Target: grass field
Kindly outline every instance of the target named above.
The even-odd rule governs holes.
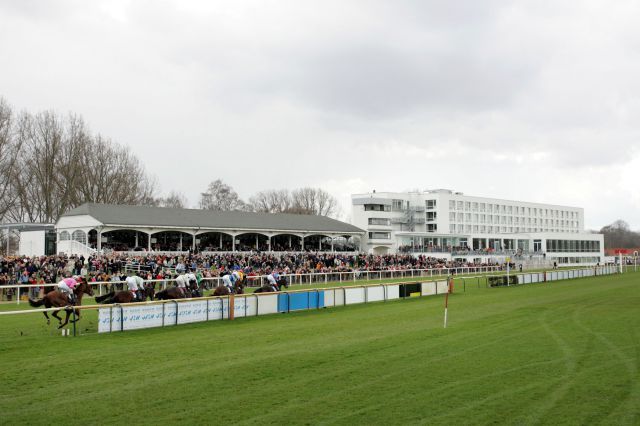
[[[219,322],[212,322],[107,335],[90,334],[76,338],[62,338],[45,326],[41,315],[0,316],[0,424],[48,423],[91,424],[226,423],[254,424],[283,423],[308,424],[490,424],[640,424],[640,273],[495,289],[467,285],[467,291],[450,297],[449,328],[442,329],[442,296]],[[85,328],[92,319],[82,319]],[[3,311],[16,306],[2,306]]]

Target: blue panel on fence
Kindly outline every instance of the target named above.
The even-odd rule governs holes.
[[[290,293],[286,293],[278,295],[278,312],[284,312],[296,310],[316,309],[314,308],[324,307],[324,291],[308,291],[310,292]]]

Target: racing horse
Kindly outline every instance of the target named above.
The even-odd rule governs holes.
[[[29,299],[29,304],[33,307],[39,307],[43,305],[48,309],[53,307],[58,308],[65,308],[66,316],[64,322],[62,320],[58,315],[59,310],[53,311],[51,315],[57,319],[60,324],[58,328],[61,328],[67,324],[72,311],[76,314],[75,320],[71,320],[71,322],[77,322],[80,318],[80,310],[75,309],[71,306],[81,306],[83,295],[85,294],[93,296],[93,290],[84,277],[80,277],[73,291],[76,299],[73,305],[70,304],[67,295],[57,290],[49,291],[42,299],[38,300]],[[47,320],[47,324],[50,325],[50,319],[46,310],[43,313]]]
[[[220,285],[215,288],[211,296],[223,296],[231,294],[244,294],[244,287],[247,281],[247,277],[245,274],[242,279],[235,282],[233,286],[233,292],[227,287],[223,285]]]
[[[276,284],[277,289],[274,289],[274,286],[270,285],[271,284],[266,284],[259,288],[254,291],[254,293],[265,293],[270,292],[281,291],[282,287],[289,288],[288,283],[285,277],[280,277]]]
[[[164,290],[155,293],[155,300],[170,300],[177,299],[190,298],[193,296],[189,288],[184,288],[184,294],[179,287],[169,287]]]
[[[190,282],[189,286],[189,290],[191,294],[191,297],[195,298],[199,297],[203,297],[202,287],[196,282]]]
[[[125,303],[140,302],[146,301],[148,297],[150,300],[154,300],[155,290],[153,284],[149,285],[145,285],[142,291],[138,291],[138,297],[135,296],[133,292],[128,290],[120,291],[112,291],[104,295],[95,297],[96,303],[104,304]]]

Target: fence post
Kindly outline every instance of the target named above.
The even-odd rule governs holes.
[[[74,308],[72,308],[73,322],[73,335],[75,338],[76,334],[76,324],[77,320],[76,313],[76,309]]]

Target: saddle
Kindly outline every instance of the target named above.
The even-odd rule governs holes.
[[[76,298],[74,293],[67,293],[63,291],[59,291],[64,295],[65,295],[68,302],[73,305],[76,303]]]

